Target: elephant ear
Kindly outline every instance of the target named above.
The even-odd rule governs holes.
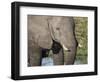
[[[32,16],[28,16],[28,29],[30,33],[31,31],[31,35],[28,37],[34,37],[33,42],[35,42],[39,47],[49,49],[51,48],[53,41],[52,43],[52,39],[49,31],[48,25],[47,16],[34,16],[30,15]],[[28,34],[29,34],[29,33],[28,32]]]

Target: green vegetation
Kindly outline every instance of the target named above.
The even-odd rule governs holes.
[[[88,48],[88,45],[87,47],[88,39],[87,38],[88,34],[87,36],[88,29],[87,31],[88,27],[87,28],[88,24],[88,18],[86,17],[74,17],[75,23],[75,32],[76,38],[78,42],[77,54],[76,52],[77,56],[76,54],[76,60],[78,60],[82,63],[80,64],[85,64],[89,62],[87,62],[88,54],[88,50],[87,52]]]

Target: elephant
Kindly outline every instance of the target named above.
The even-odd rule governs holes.
[[[52,50],[53,56],[52,55],[53,60],[53,64],[56,65],[70,65],[74,64],[78,43],[75,36],[75,25],[73,17],[63,16],[53,16],[37,15],[28,15],[27,18],[28,22],[27,20],[28,34],[28,65],[31,66],[41,66],[41,65],[43,54],[46,55],[47,55],[47,52],[48,54],[50,50]],[[66,54],[63,53],[66,52]]]

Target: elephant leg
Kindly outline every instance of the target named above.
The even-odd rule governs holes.
[[[54,54],[53,55],[53,61],[54,65],[64,65],[64,56],[62,48],[59,52],[60,53]]]
[[[54,65],[63,65],[64,63],[64,56],[62,46],[60,45],[61,44],[55,41],[53,41],[52,49],[53,53],[53,59]]]
[[[38,46],[35,45],[34,47],[32,44],[28,46],[28,61],[29,65],[27,66],[40,66],[42,61],[42,58],[41,55],[42,57],[41,53],[42,55],[41,50]]]
[[[67,48],[70,49],[68,51],[64,51],[64,59],[65,65],[70,65],[74,64],[76,55],[77,47],[77,43],[73,43],[75,44],[68,44],[71,45]]]

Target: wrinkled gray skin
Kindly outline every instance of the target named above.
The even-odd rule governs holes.
[[[67,64],[65,65],[72,64],[74,63],[77,47],[77,42],[75,36],[74,30],[75,28],[74,21],[72,17],[56,16],[36,16],[28,15],[28,60],[29,66],[40,66],[41,64],[42,54],[41,56],[42,52],[42,49],[46,49],[50,50],[52,48],[53,40],[60,43],[61,45],[61,46],[65,45],[63,46],[69,49],[65,52],[68,52],[64,55],[64,51],[66,51],[64,49],[62,46],[60,50],[58,53],[54,54],[53,55],[53,59],[54,65],[60,65]]]

